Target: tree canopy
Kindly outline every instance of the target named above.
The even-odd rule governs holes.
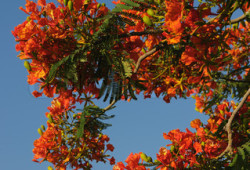
[[[92,169],[91,161],[108,162],[112,165],[114,170],[142,170],[151,168],[164,170],[175,169],[247,169],[249,165],[250,141],[249,143],[250,71],[249,55],[250,49],[250,3],[246,0],[199,0],[195,2],[191,0],[117,0],[115,8],[110,9],[96,0],[59,0],[48,3],[44,0],[33,1],[27,0],[25,7],[20,7],[28,16],[24,22],[16,27],[12,32],[17,42],[16,50],[20,51],[19,58],[23,60],[28,72],[28,81],[30,85],[39,84],[40,90],[32,92],[36,98],[44,95],[54,99],[45,114],[48,119],[46,127],[42,125],[38,130],[40,138],[34,141],[34,161],[39,162],[47,161],[52,163],[55,169],[62,170],[71,167],[75,169]],[[187,130],[183,132],[178,129],[163,134],[164,139],[170,140],[171,144],[166,147],[161,147],[154,160],[143,152],[128,155],[126,163],[120,162],[116,163],[111,153],[114,149],[113,145],[109,143],[109,136],[101,132],[111,125],[102,121],[114,117],[105,113],[121,100],[137,100],[137,95],[142,94],[146,98],[150,98],[153,93],[158,97],[162,96],[165,103],[170,103],[173,98],[186,98],[193,97],[196,101],[195,107],[197,111],[210,116],[206,124],[197,119],[190,123],[195,132]],[[111,103],[105,108],[101,108],[94,104],[94,99],[102,99]],[[232,17],[236,11],[241,11],[242,15],[237,18]],[[76,104],[81,104],[82,108],[77,108]],[[54,169],[49,165],[48,170]]]

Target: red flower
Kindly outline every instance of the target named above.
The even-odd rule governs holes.
[[[190,125],[192,126],[190,127],[197,129],[201,126],[201,122],[200,119],[196,119],[192,121],[191,121]]]
[[[196,141],[193,145],[194,149],[195,147],[196,153],[194,154],[197,154],[203,151],[202,148],[201,144],[197,142]]]
[[[42,7],[46,5],[46,0],[38,0],[37,4]]]
[[[35,90],[35,91],[32,92],[32,93],[36,98],[42,96],[42,93],[39,92]]]

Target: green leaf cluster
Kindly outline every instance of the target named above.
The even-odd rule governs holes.
[[[108,116],[109,115],[105,114],[105,110],[102,109],[96,106],[92,106],[90,105],[83,108],[81,116],[79,119],[79,123],[77,127],[77,132],[76,134],[77,138],[84,137],[84,130],[88,131],[94,136],[101,134],[102,130],[106,129],[108,127],[112,124],[104,123],[103,120],[107,120],[114,117],[114,115]]]

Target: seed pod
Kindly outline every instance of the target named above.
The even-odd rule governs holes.
[[[73,9],[73,2],[72,1],[68,1],[68,7],[71,12]]]
[[[65,6],[67,6],[68,2],[68,0],[65,0],[63,1]]]
[[[174,144],[173,146],[172,144],[170,151],[173,152],[175,148]]]
[[[144,160],[146,162],[152,162],[152,158],[143,153],[140,154],[142,155],[140,155],[142,160]]]
[[[45,126],[43,125],[41,125],[41,129],[44,130],[45,130]]]
[[[43,134],[43,132],[39,127],[38,130],[37,130],[41,137]]]
[[[157,159],[153,161],[155,162],[154,163],[158,164],[162,163]]]
[[[146,25],[151,26],[152,24],[152,22],[148,16],[144,16],[143,19],[143,21]]]
[[[143,153],[140,154],[141,159],[147,162],[147,155]]]
[[[48,166],[48,170],[52,170],[54,169],[50,166]]]
[[[28,21],[30,21],[31,20],[29,15],[26,19]]]
[[[147,13],[149,16],[153,16],[154,15],[154,11],[152,9],[148,9],[147,12]]]
[[[161,4],[161,0],[154,0],[155,3],[159,5]]]
[[[149,156],[147,156],[147,161],[146,162],[152,163],[152,158]]]
[[[201,146],[205,146],[205,142],[201,142]]]
[[[238,154],[236,154],[232,161],[229,165],[229,167],[233,167],[236,163],[238,158]]]
[[[29,72],[31,69],[31,67],[29,62],[28,61],[24,61],[24,66]]]
[[[52,123],[53,121],[53,119],[51,115],[49,113],[48,116],[47,115],[49,123]]]

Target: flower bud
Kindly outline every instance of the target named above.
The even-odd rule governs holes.
[[[38,130],[37,130],[41,137],[43,134],[43,133],[42,129],[38,128]]]
[[[148,9],[147,12],[147,13],[149,16],[153,16],[154,15],[154,11],[152,9]]]
[[[149,17],[145,15],[143,18],[143,21],[146,25],[151,26],[152,24],[152,22]]]
[[[50,166],[48,166],[48,170],[52,170],[54,169]]]
[[[68,7],[71,12],[73,9],[73,2],[71,0],[69,1],[68,2]]]
[[[68,0],[65,0],[63,1],[65,6],[67,6],[68,2]]]
[[[44,130],[45,130],[45,126],[43,125],[41,125],[41,129]]]
[[[53,123],[53,119],[50,113],[49,115],[48,113],[47,118],[48,116],[48,121],[49,123]]]
[[[24,61],[24,66],[29,72],[31,69],[31,67],[29,62],[28,61]]]

